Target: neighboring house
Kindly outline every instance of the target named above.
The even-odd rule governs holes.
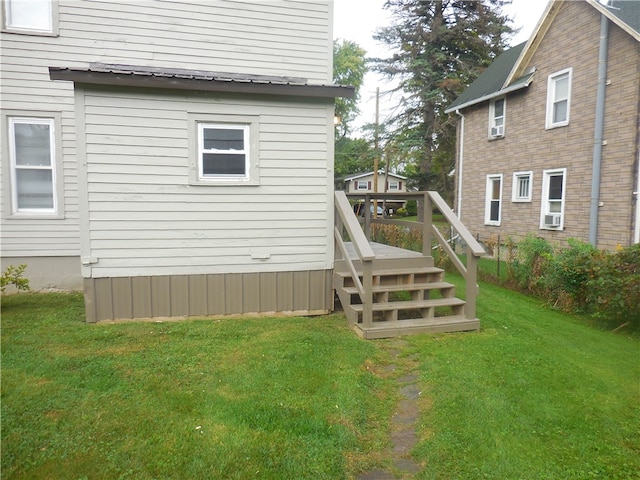
[[[369,193],[374,192],[374,172],[368,172],[347,177],[342,180],[342,188],[347,194],[354,193]],[[378,173],[377,192],[407,192],[406,181],[406,177],[392,173],[385,174],[381,169]]]
[[[336,189],[343,190],[348,194],[363,194],[376,192],[381,193],[385,192],[392,193],[396,192],[401,193],[407,193],[407,188],[406,177],[389,172],[387,175],[383,170],[379,170],[377,177],[377,190],[374,189],[375,183],[374,172],[368,172],[347,177],[341,180]],[[392,213],[396,210],[405,206],[407,201],[390,199],[384,201],[384,210],[388,213]],[[353,206],[357,214],[362,212],[361,205],[363,203],[359,201],[360,205]],[[383,208],[379,201],[378,212],[381,213]]]
[[[1,69],[2,191],[2,265],[25,263],[33,288],[84,289],[88,322],[104,319],[277,312],[304,314],[329,312],[333,307],[333,135],[334,97],[353,95],[353,88],[332,85],[332,4],[331,0],[179,1],[42,0],[28,5],[15,0],[3,1]]]
[[[518,238],[531,233],[553,242],[576,238],[607,249],[640,242],[639,170],[640,46],[640,1],[612,1],[608,7],[593,0],[566,1],[558,0],[550,3],[529,41],[503,53],[446,111],[459,114],[456,209],[460,218],[473,234],[484,240],[494,236]]]

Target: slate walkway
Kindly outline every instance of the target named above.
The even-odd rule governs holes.
[[[395,467],[394,472],[382,470],[375,470],[358,475],[357,480],[406,480],[414,478],[415,474],[419,472],[421,467],[411,457],[411,451],[418,441],[416,426],[419,414],[418,401],[420,394],[417,383],[418,379],[418,373],[416,369],[412,369],[396,380],[401,394],[401,398],[397,406],[396,411],[392,418],[391,432],[391,447],[390,456]],[[391,357],[397,359],[406,343],[403,339],[397,338],[392,341]],[[397,369],[397,364],[391,364],[388,368],[392,370]],[[410,361],[416,359],[409,356]]]

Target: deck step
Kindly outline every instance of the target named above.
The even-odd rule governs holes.
[[[439,299],[432,299],[404,301],[380,303],[372,303],[372,310],[375,312],[399,310],[420,309],[439,307],[446,307],[463,306],[466,301],[456,298],[443,298]],[[348,307],[359,313],[363,311],[363,304],[348,305]],[[347,308],[347,306],[342,307]]]
[[[414,274],[442,273],[444,270],[437,267],[426,267],[384,269],[378,269],[373,272],[373,276],[394,276]],[[345,278],[351,277],[351,273],[348,271],[336,270],[335,275]],[[363,273],[362,271],[357,271],[358,276],[362,277]]]
[[[374,293],[391,292],[413,291],[428,290],[439,290],[456,288],[453,284],[446,282],[429,282],[427,283],[401,284],[391,285],[375,285],[372,290]],[[354,286],[350,286],[346,287],[342,287],[342,289],[345,293],[353,295],[358,294],[358,289]]]
[[[394,321],[378,322],[374,322],[372,326],[366,327],[361,324],[354,325],[354,329],[359,336],[365,339],[389,338],[404,335],[420,333],[447,333],[465,331],[479,330],[480,324],[479,319],[468,319],[461,315],[421,319],[410,319]]]

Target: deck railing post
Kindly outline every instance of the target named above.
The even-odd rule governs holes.
[[[362,318],[363,327],[368,328],[372,326],[373,322],[373,262],[371,260],[362,262],[363,270],[363,276],[364,298],[362,298],[363,303]]]
[[[476,257],[467,245],[467,265],[465,279],[466,286],[465,311],[465,317],[468,319],[476,319],[476,299],[478,291],[477,276],[477,271],[478,257]]]
[[[422,252],[424,256],[431,256],[432,230],[432,224],[433,220],[432,215],[432,204],[431,199],[428,192],[425,192],[423,199],[423,214],[422,225],[423,247]]]
[[[363,214],[364,218],[364,232],[366,237],[369,242],[371,241],[371,202],[371,198],[368,193],[365,197],[364,206],[364,210]]]

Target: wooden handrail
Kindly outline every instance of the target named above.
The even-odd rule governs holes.
[[[362,303],[362,321],[365,328],[371,326],[373,321],[373,262],[375,254],[360,225],[346,196],[344,191],[336,191],[334,195],[336,218],[344,229],[352,243],[362,266],[362,282],[360,278],[354,264],[349,256],[342,234],[341,228],[334,227],[334,234],[335,242],[342,255],[343,259],[348,266],[349,272],[356,287]]]
[[[335,191],[335,198],[336,211],[349,237],[355,248],[359,258],[366,261],[375,259],[375,254],[354,214],[351,206],[344,191]]]

